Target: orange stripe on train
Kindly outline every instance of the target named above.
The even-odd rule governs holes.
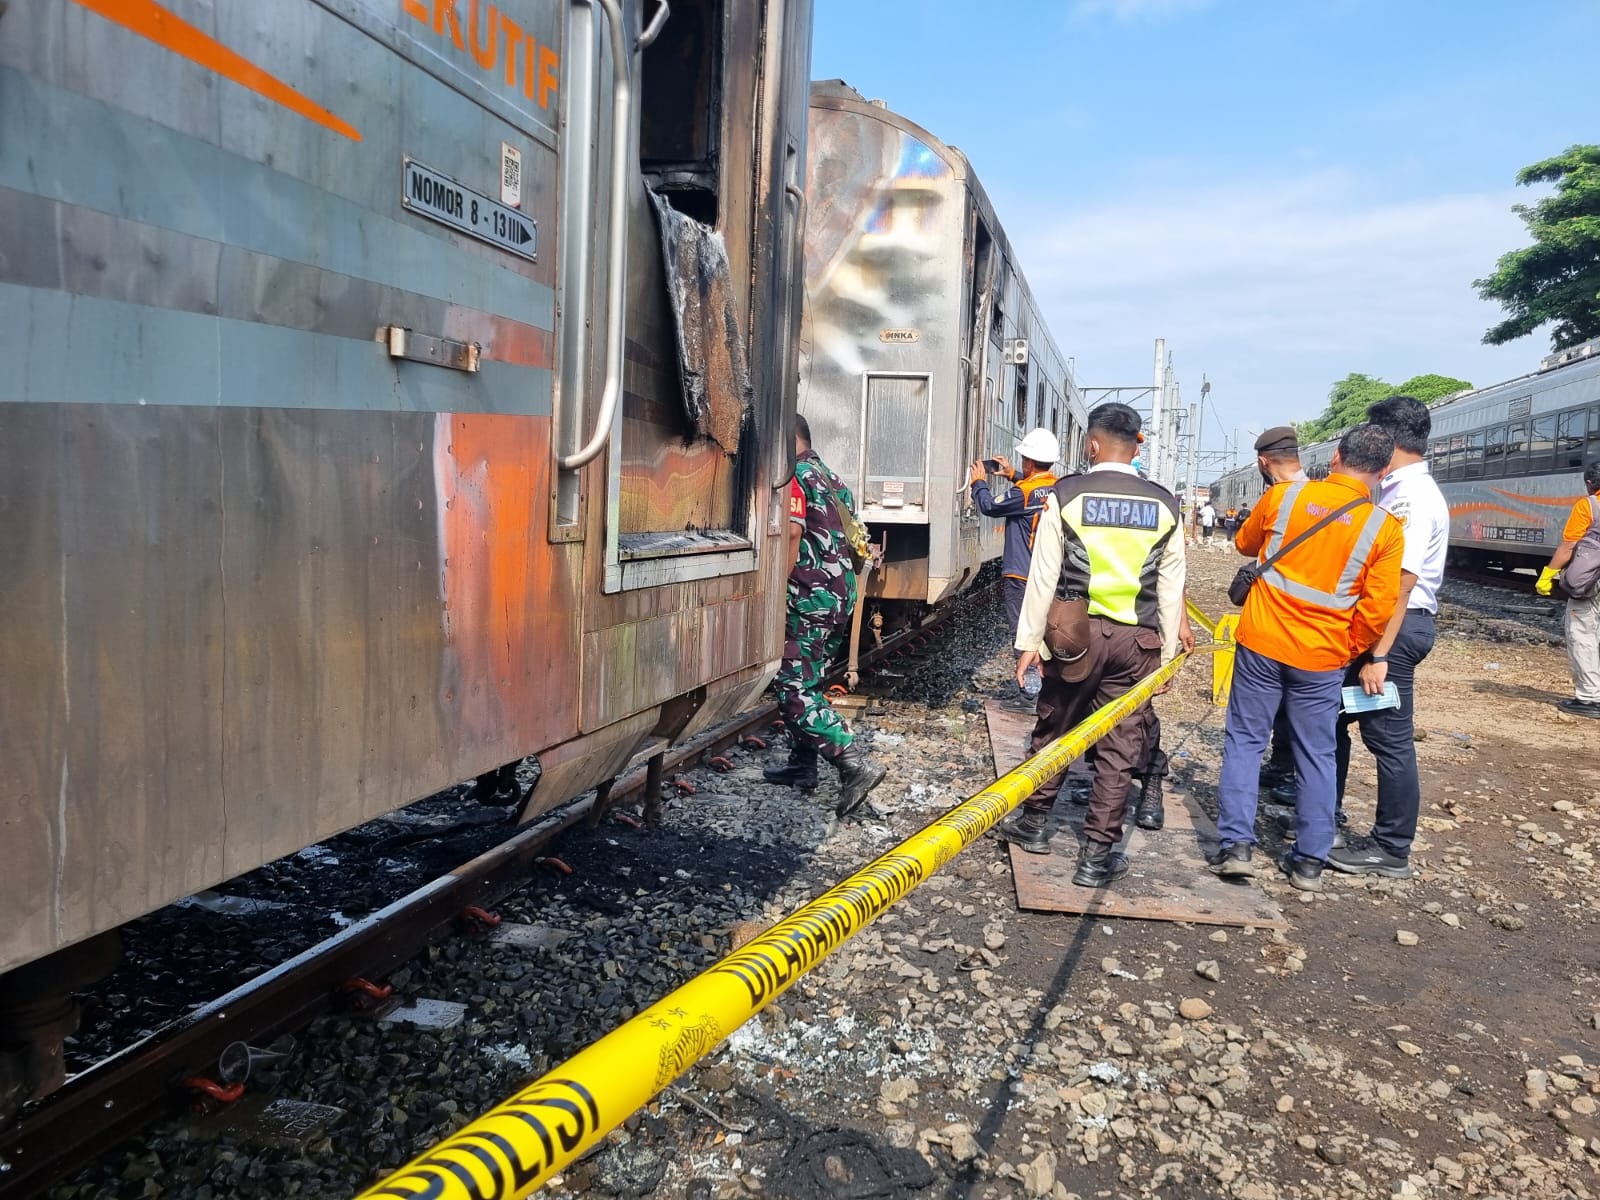
[[[322,126],[356,141],[361,141],[361,134],[352,126],[153,0],[75,0],[78,4],[117,24]]]
[[[1509,498],[1536,505],[1556,507],[1571,507],[1583,498],[1580,494],[1567,497],[1542,497],[1522,494],[1498,488],[1490,488],[1491,493]]]

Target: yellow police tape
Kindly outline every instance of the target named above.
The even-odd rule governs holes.
[[[1181,655],[988,788],[959,805],[741,948],[361,1195],[361,1200],[506,1200],[526,1196],[632,1114],[824,958],[968,847],[1049,779],[1063,771],[1118,722],[1132,713],[1181,668]]]
[[[1216,624],[1191,600],[1186,597],[1185,601],[1188,613],[1192,621],[1200,625],[1210,635],[1215,635]]]

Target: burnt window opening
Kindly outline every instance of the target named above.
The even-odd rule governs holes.
[[[643,54],[640,118],[640,167],[653,189],[677,210],[713,228],[719,219],[719,179],[724,78],[723,0],[672,0],[671,13],[653,44]]]
[[[1020,429],[1026,422],[1029,379],[1028,369],[1024,364],[1015,368],[1015,423]]]

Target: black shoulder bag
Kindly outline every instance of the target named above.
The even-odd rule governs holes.
[[[1372,503],[1368,497],[1362,497],[1353,500],[1335,510],[1295,537],[1264,561],[1240,567],[1229,587],[1228,594],[1230,602],[1237,606],[1242,607],[1256,581],[1282,558],[1304,542],[1361,505]]]

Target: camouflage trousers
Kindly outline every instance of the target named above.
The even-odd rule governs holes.
[[[851,744],[854,734],[821,692],[827,667],[844,651],[850,626],[791,621],[787,625],[784,655],[775,682],[782,717],[795,746],[815,749],[828,758],[834,757]]]

